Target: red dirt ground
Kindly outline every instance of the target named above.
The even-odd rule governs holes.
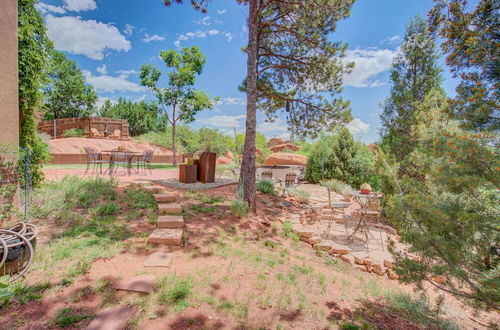
[[[396,286],[409,293],[413,288],[370,274],[362,273],[347,266],[335,275],[337,281],[327,281],[327,295],[316,292],[312,282],[298,287],[308,299],[308,307],[318,312],[313,316],[296,307],[283,310],[275,304],[264,306],[257,304],[258,297],[268,293],[255,288],[255,282],[258,275],[263,273],[270,279],[281,273],[289,271],[292,266],[303,266],[306,260],[315,260],[315,272],[331,275],[332,268],[313,255],[314,251],[306,244],[300,243],[298,251],[290,249],[290,240],[280,237],[273,226],[281,227],[280,219],[286,219],[287,212],[299,207],[279,208],[279,197],[258,194],[258,216],[245,219],[238,219],[230,213],[227,205],[220,207],[217,214],[194,213],[187,217],[187,245],[183,248],[164,247],[148,245],[145,237],[134,237],[126,241],[124,250],[112,258],[99,260],[93,263],[89,272],[76,280],[73,285],[45,296],[40,300],[0,310],[0,329],[41,329],[52,328],[50,321],[58,309],[70,306],[75,309],[95,313],[102,309],[104,295],[86,291],[87,286],[95,286],[98,279],[107,279],[112,282],[121,279],[129,279],[145,271],[156,275],[157,279],[168,274],[189,275],[204,272],[198,276],[207,276],[208,282],[204,290],[218,301],[242,302],[247,300],[249,309],[245,327],[227,314],[205,303],[188,307],[182,313],[161,315],[161,306],[153,307],[158,316],[142,318],[135,328],[142,329],[275,329],[278,323],[286,328],[323,329],[334,321],[347,321],[360,316],[374,324],[379,329],[425,329],[422,325],[408,321],[403,313],[388,309],[382,302],[373,301],[360,303],[350,297],[351,291],[359,290],[358,286],[369,281],[376,281],[382,286]],[[249,267],[215,255],[209,248],[209,243],[219,241],[221,231],[234,238],[231,233],[244,233],[244,249],[249,250],[258,247],[263,250],[262,240],[266,239],[275,242],[279,248],[287,248],[292,252],[287,263],[264,269]],[[152,253],[159,250],[172,252],[173,258],[169,268],[143,268],[143,261]],[[204,194],[221,197],[225,200],[233,199],[236,191],[236,185],[202,191]],[[181,195],[180,203],[186,210],[194,203],[200,203],[191,196],[178,189],[165,188],[166,191],[177,192]],[[115,301],[138,301],[144,297],[139,294],[120,292],[114,292]],[[132,224],[135,232],[150,233],[154,227],[143,220]],[[465,317],[461,326],[468,328],[481,328]],[[354,285],[346,290],[340,284],[347,280]],[[460,311],[460,306],[451,298],[446,302],[452,304]],[[224,281],[225,274],[231,274],[231,281]],[[80,295],[80,300],[73,302],[70,298]],[[470,311],[463,308],[462,312],[470,315]],[[36,279],[37,273],[28,276]],[[275,295],[279,297],[281,293],[277,291]],[[56,284],[59,279],[52,279]],[[50,235],[49,231],[42,235]],[[220,211],[225,215],[221,218]]]

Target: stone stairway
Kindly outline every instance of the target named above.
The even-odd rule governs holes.
[[[149,237],[148,242],[159,244],[177,246],[181,246],[185,223],[182,214],[182,207],[176,202],[178,197],[174,194],[164,192],[163,188],[152,186],[150,187],[145,187],[145,189],[154,194],[154,197],[158,204],[159,216],[157,223],[157,229],[154,230]]]

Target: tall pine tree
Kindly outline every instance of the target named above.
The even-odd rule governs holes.
[[[412,136],[411,127],[415,120],[419,104],[423,102],[427,94],[434,88],[439,88],[442,80],[441,75],[442,70],[437,63],[436,43],[433,37],[428,31],[426,21],[418,16],[410,20],[406,28],[406,33],[398,55],[394,60],[391,71],[392,88],[389,97],[383,102],[383,112],[381,116],[382,126],[382,148],[393,156],[399,162],[403,161],[406,157],[415,147],[416,143]]]
[[[269,120],[273,120],[276,116],[277,111],[283,111],[293,103],[293,112],[292,117],[294,132],[302,135],[313,134],[324,128],[330,128],[341,122],[349,121],[350,115],[349,103],[344,101],[338,95],[342,89],[342,76],[349,71],[352,65],[344,65],[340,59],[348,46],[341,42],[331,42],[331,35],[335,30],[338,21],[349,16],[354,0],[315,0],[295,1],[273,0],[238,0],[240,4],[248,5],[248,43],[245,49],[247,56],[247,75],[244,85],[247,96],[247,106],[245,140],[240,177],[240,183],[243,193],[243,199],[249,204],[251,211],[256,212],[256,189],[255,184],[256,162],[255,148],[256,132],[256,114],[258,108],[264,111]],[[205,12],[209,0],[192,0],[191,4]],[[173,2],[182,3],[182,0],[163,0],[167,6]]]
[[[444,39],[442,50],[447,54],[446,61],[455,77],[461,80],[456,89],[457,94],[455,98],[451,100],[451,106],[453,113],[466,129],[476,131],[486,130],[491,131],[497,131],[500,127],[500,83],[500,52],[498,46],[500,42],[500,0],[480,0],[472,10],[467,0],[435,0],[436,4],[429,14],[430,22],[430,29]]]

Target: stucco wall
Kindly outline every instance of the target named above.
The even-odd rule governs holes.
[[[9,143],[17,146],[19,142],[19,126],[18,103],[18,66],[17,57],[18,53],[17,42],[17,0],[1,0],[0,19],[0,143]]]

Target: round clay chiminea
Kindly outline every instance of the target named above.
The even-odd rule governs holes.
[[[363,183],[365,184],[362,184],[360,188],[360,192],[363,194],[370,194],[372,192],[372,188],[371,187],[368,183]]]

